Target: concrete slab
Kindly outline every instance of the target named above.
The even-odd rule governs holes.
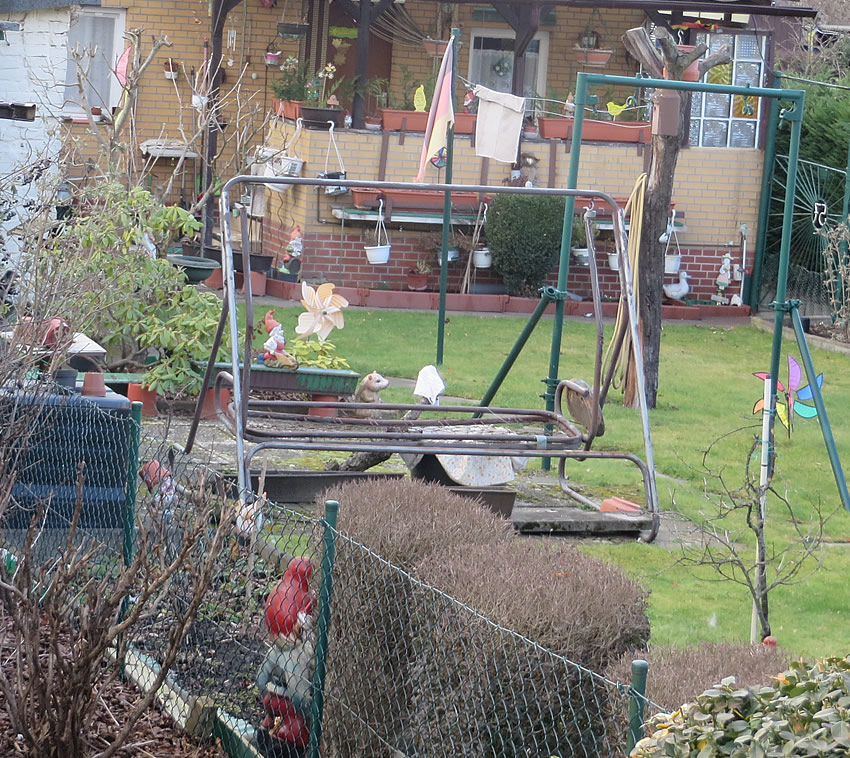
[[[566,534],[576,536],[587,536],[621,534],[636,534],[651,528],[651,518],[647,513],[633,514],[605,513],[585,510],[575,507],[566,506],[550,507],[527,506],[517,503],[512,511],[511,520],[516,530],[525,534]]]

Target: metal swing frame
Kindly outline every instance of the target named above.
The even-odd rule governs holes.
[[[480,455],[559,459],[559,482],[564,492],[580,503],[596,505],[569,486],[565,471],[566,460],[617,459],[633,463],[642,475],[646,508],[653,520],[648,540],[653,540],[658,530],[658,499],[641,351],[637,328],[637,311],[627,250],[627,236],[624,211],[608,193],[590,190],[447,184],[417,184],[418,188],[446,193],[471,191],[481,195],[512,194],[564,196],[573,200],[567,207],[573,212],[575,197],[610,211],[619,265],[621,296],[627,305],[628,321],[615,337],[614,354],[620,351],[626,328],[630,328],[635,355],[637,392],[643,431],[645,458],[619,451],[596,451],[589,449],[598,431],[601,410],[613,373],[610,369],[602,383],[602,352],[604,337],[597,266],[593,255],[589,260],[596,325],[595,375],[588,399],[594,409],[589,427],[583,432],[563,413],[562,400],[566,392],[588,392],[570,381],[560,382],[555,392],[555,407],[551,410],[538,410],[490,407],[492,395],[519,353],[509,356],[485,398],[477,406],[460,406],[382,403],[382,411],[427,411],[429,419],[386,419],[309,416],[309,409],[334,408],[349,411],[374,410],[374,404],[319,401],[251,401],[252,340],[255,323],[250,277],[250,255],[242,249],[246,316],[244,343],[240,346],[236,304],[232,238],[231,191],[241,185],[274,184],[326,187],[340,186],[340,179],[239,176],[229,179],[222,188],[220,202],[223,253],[224,297],[222,311],[203,381],[200,399],[214,382],[216,407],[220,419],[236,438],[240,497],[251,498],[250,467],[253,456],[268,449],[431,454]],[[551,286],[541,290],[541,300],[518,342],[520,349],[550,303],[561,305],[567,294]],[[230,328],[232,372],[219,370],[215,364],[226,324]],[[409,183],[347,180],[344,186],[392,190],[409,188]],[[478,427],[510,423],[537,426],[531,433],[484,432]],[[287,422],[285,429],[270,431],[250,426],[249,420],[257,417]],[[199,402],[184,450],[191,451],[202,410]],[[231,386],[233,400],[226,409],[220,405],[220,389]],[[439,431],[448,427],[476,427],[468,431]],[[259,443],[251,450],[246,450],[245,441]],[[430,418],[437,411],[440,418]]]

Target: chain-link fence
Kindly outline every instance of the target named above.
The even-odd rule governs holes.
[[[141,433],[128,403],[93,405],[83,398],[66,396],[33,416],[33,430],[0,524],[6,580],[21,583],[22,567],[88,610],[71,613],[76,624],[110,623],[122,627],[116,648],[111,641],[102,651],[123,658],[123,673],[144,692],[155,690],[157,702],[183,729],[203,739],[218,739],[231,756],[541,756],[616,756],[625,754],[631,694],[629,687],[611,681],[495,623],[433,587],[424,584],[336,529],[334,507],[319,519],[257,498],[252,502],[237,501],[234,483],[161,439]]]

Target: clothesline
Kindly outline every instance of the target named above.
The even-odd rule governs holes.
[[[547,98],[535,96],[525,98],[535,102],[535,113],[554,116],[564,116],[563,110],[568,107],[575,110],[575,104],[571,102],[562,101],[552,98]],[[459,74],[455,75],[464,85],[467,89],[473,89],[477,86],[484,86],[470,81]],[[536,103],[552,103],[563,107],[555,111],[541,109],[537,107]],[[629,106],[620,110],[619,113],[636,110],[641,110],[644,106]],[[601,109],[588,106],[584,107],[585,112],[596,113]],[[629,123],[617,122],[625,127]],[[641,125],[633,128],[644,128]]]

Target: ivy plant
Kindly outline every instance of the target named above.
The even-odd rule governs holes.
[[[850,756],[850,656],[843,658],[829,658],[808,665],[798,661],[791,664],[790,669],[778,675],[774,686],[738,688],[733,677],[728,677],[673,713],[656,715],[648,723],[650,735],[639,742],[630,755],[642,758],[669,757],[720,758],[784,758],[819,755]]]

